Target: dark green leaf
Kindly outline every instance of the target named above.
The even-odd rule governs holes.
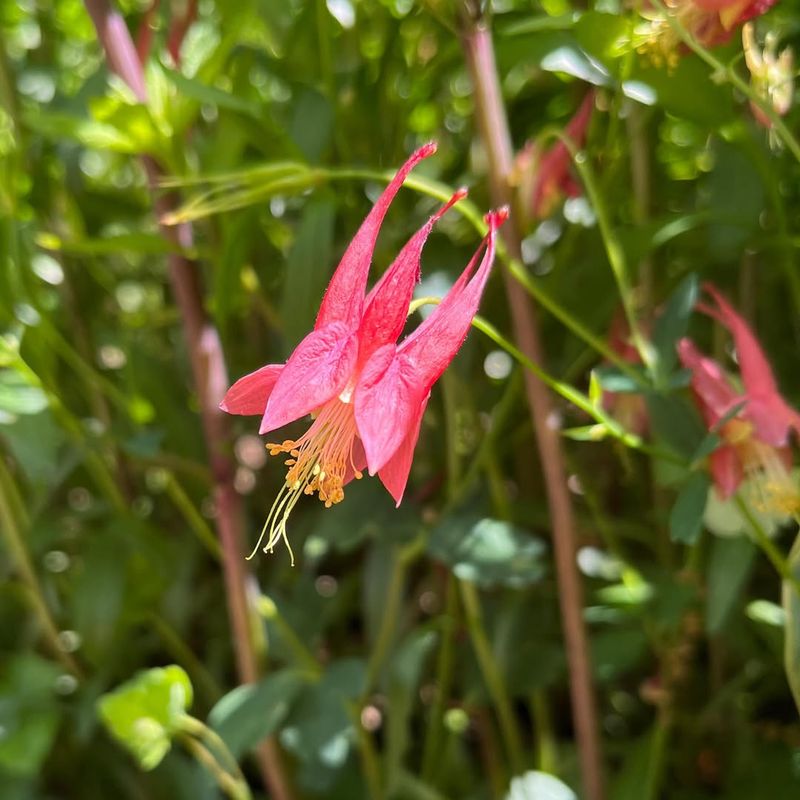
[[[670,538],[674,541],[689,545],[695,544],[702,528],[702,521],[711,480],[705,472],[693,472],[680,491],[671,511],[669,523],[670,531]]]

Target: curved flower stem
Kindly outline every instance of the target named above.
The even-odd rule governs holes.
[[[737,493],[734,498],[738,509],[750,526],[756,543],[764,553],[780,576],[787,584],[791,585],[795,592],[800,596],[800,580],[793,574],[788,560],[780,551],[770,538],[741,495]]]
[[[557,138],[567,149],[578,172],[589,200],[597,218],[598,226],[610,266],[617,285],[618,291],[632,339],[644,364],[651,365],[653,360],[650,347],[640,332],[633,302],[633,291],[629,278],[629,272],[625,255],[615,231],[611,224],[604,200],[598,188],[594,172],[584,152],[578,149],[573,141],[560,130],[550,128],[540,139]]]
[[[180,246],[180,251],[167,255],[170,282],[180,314],[201,414],[201,421],[213,479],[218,531],[221,545],[227,602],[239,678],[242,683],[254,683],[258,678],[261,670],[258,634],[260,623],[251,603],[253,578],[248,574],[242,557],[241,532],[243,518],[241,500],[233,485],[234,466],[228,453],[230,438],[228,424],[218,405],[228,384],[225,361],[218,332],[209,319],[204,308],[200,272],[196,265],[182,254],[193,245],[193,231],[187,223],[172,229],[161,225],[161,231],[165,239]],[[144,71],[124,20],[111,6],[108,0],[84,0],[84,4],[94,24],[109,65],[128,85],[142,104],[147,105],[148,94]],[[292,794],[284,774],[279,751],[274,738],[268,738],[259,745],[257,753],[262,776],[274,800],[290,800]],[[142,154],[142,161],[151,190],[156,217],[161,220],[174,209],[174,198],[159,193],[158,189],[162,174],[160,166],[149,156]]]
[[[222,791],[232,800],[252,800],[248,785],[243,778],[239,779],[222,767],[217,759],[208,747],[199,740],[187,733],[179,734],[180,740],[198,762],[204,766],[214,778]]]
[[[598,724],[588,644],[583,618],[583,587],[575,564],[576,538],[573,510],[566,479],[561,437],[548,424],[553,405],[546,384],[527,371],[526,391],[542,467],[551,518],[557,573],[560,590],[559,597],[570,676],[572,708],[586,800],[601,800],[605,796]],[[487,155],[491,190],[494,202],[499,205],[510,204],[513,198],[509,178],[513,165],[513,149],[500,87],[491,34],[484,22],[466,19],[462,44],[474,87],[476,115]],[[508,277],[506,287],[514,331],[521,350],[534,364],[544,363],[544,355],[535,314],[522,288]],[[513,219],[504,228],[505,241],[511,254],[520,260],[521,240]]]

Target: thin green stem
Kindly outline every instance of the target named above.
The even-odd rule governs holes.
[[[747,521],[751,529],[756,543],[764,553],[782,579],[792,586],[795,592],[800,596],[800,580],[792,572],[788,560],[770,538],[759,521],[752,512],[744,498],[738,493],[734,499],[740,512]]]
[[[273,600],[265,595],[261,595],[256,604],[259,615],[265,620],[272,623],[276,627],[281,638],[291,652],[298,665],[312,675],[317,676],[321,674],[321,667],[318,661],[302,640],[280,612]]]
[[[222,561],[222,551],[217,538],[181,485],[175,478],[173,474],[168,473],[165,489],[168,495],[180,512],[189,527],[201,543],[217,561]]]
[[[459,580],[458,585],[465,612],[465,620],[484,680],[495,708],[507,750],[510,764],[514,774],[521,774],[525,764],[522,742],[510,698],[506,690],[505,684],[491,648],[484,626],[479,594],[475,586],[467,581]]]
[[[457,581],[449,570],[446,578],[445,607],[440,620],[441,640],[438,650],[435,675],[436,692],[431,710],[424,743],[421,775],[424,783],[432,783],[439,760],[442,745],[443,717],[453,681],[455,660],[455,636],[458,625],[457,620],[459,610]]]
[[[361,704],[353,709],[354,718],[354,724],[357,734],[357,740],[369,794],[370,800],[384,800],[383,781],[379,758],[370,734],[361,724],[360,715]]]
[[[558,745],[552,722],[552,717],[548,703],[546,691],[542,690],[537,690],[532,693],[529,705],[534,724],[534,729],[536,738],[535,765],[537,770],[553,774],[558,773]]]
[[[59,642],[59,632],[45,600],[43,591],[26,546],[25,539],[13,511],[14,500],[10,499],[8,487],[13,485],[13,479],[6,466],[4,460],[0,455],[0,528],[13,563],[26,590],[26,594],[33,610],[39,620],[43,634],[53,654],[69,672],[78,677],[82,677],[82,671],[71,655],[62,648]]]
[[[406,575],[408,567],[422,552],[423,542],[418,539],[404,546],[394,555],[392,569],[383,604],[383,608],[377,636],[368,660],[362,701],[366,701],[369,694],[375,686],[392,644],[394,638],[401,609]]]
[[[251,800],[252,795],[246,782],[235,777],[223,768],[210,750],[200,741],[187,733],[178,735],[180,740],[198,762],[213,776],[221,790],[232,800]]]

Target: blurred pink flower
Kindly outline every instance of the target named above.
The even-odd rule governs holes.
[[[766,12],[778,0],[665,0],[668,11],[683,29],[687,31],[702,47],[710,48],[722,44],[729,40],[736,28],[747,21]],[[676,65],[681,53],[688,52],[667,18],[660,13],[653,13],[650,20],[639,30],[640,50],[651,56],[657,63],[663,62],[672,67]]]
[[[518,156],[515,168],[516,180],[520,187],[522,202],[528,216],[538,220],[548,218],[565,197],[573,197],[581,195],[581,187],[574,179],[571,173],[571,155],[565,144],[559,140],[545,151],[530,142]],[[594,107],[595,92],[593,88],[587,93],[578,109],[565,128],[565,134],[578,149],[583,146]]]
[[[800,509],[800,493],[789,472],[791,465],[790,434],[800,434],[800,414],[788,405],[779,392],[772,370],[754,334],[747,324],[715,287],[707,283],[704,287],[713,304],[699,303],[698,309],[712,317],[729,330],[733,337],[744,390],[740,392],[733,387],[721,366],[714,360],[700,353],[691,340],[684,338],[677,344],[680,361],[692,372],[692,389],[701,412],[709,429],[714,429],[740,404],[742,408],[720,426],[719,434],[723,443],[710,455],[710,470],[719,495],[725,500],[737,491],[745,477],[752,478],[759,495],[756,499],[762,510],[793,513]]]
[[[497,230],[507,217],[505,209],[487,214],[489,230],[480,248],[443,300],[415,331],[397,346],[396,342],[405,325],[414,287],[419,278],[421,252],[434,224],[466,191],[460,190],[410,239],[370,293],[364,294],[377,235],[389,206],[413,166],[436,151],[433,143],[417,150],[397,173],[373,207],[349,245],[326,290],[313,330],[300,342],[285,364],[269,364],[237,381],[227,393],[220,407],[231,414],[260,414],[262,435],[311,413],[315,419],[301,438],[267,445],[271,455],[289,454],[287,478],[268,516],[262,537],[268,533],[265,553],[286,536],[286,520],[301,495],[316,493],[328,507],[343,500],[343,486],[353,478],[361,478],[363,468],[378,476],[399,506],[403,495],[430,390],[462,345],[477,309],[493,263]]]

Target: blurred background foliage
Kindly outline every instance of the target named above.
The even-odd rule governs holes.
[[[435,138],[440,147],[391,208],[375,255],[376,276],[435,206],[435,187],[468,185],[476,208],[489,208],[485,157],[476,137],[472,88],[450,2],[397,0],[201,0],[174,65],[166,45],[187,5],[127,0],[118,4],[135,39],[152,32],[145,107],[108,70],[90,18],[79,0],[20,0],[0,4],[0,519],[0,798],[212,798],[219,789],[187,748],[168,746],[182,724],[183,705],[163,720],[165,757],[146,773],[114,742],[98,717],[97,699],[147,667],[180,664],[195,690],[190,712],[221,734],[257,793],[262,792],[249,752],[263,736],[276,735],[297,797],[354,798],[468,798],[505,797],[511,778],[533,769],[559,776],[560,798],[580,789],[546,503],[518,366],[492,341],[474,330],[428,407],[405,501],[398,511],[376,480],[360,481],[333,510],[307,499],[290,520],[297,565],[282,551],[253,561],[267,678],[252,688],[237,690],[210,474],[180,320],[168,283],[166,257],[176,246],[160,234],[139,154],[157,159],[196,238],[187,251],[203,274],[205,305],[220,333],[231,377],[284,358],[310,328],[332,268],[390,172],[419,144]],[[800,728],[782,664],[784,614],[776,572],[748,537],[688,536],[689,544],[670,538],[670,515],[686,512],[699,530],[707,482],[675,512],[688,469],[607,440],[566,442],[610,797],[618,800],[795,799],[800,791]],[[566,0],[494,0],[492,26],[515,146],[569,120],[592,83],[599,88],[585,147],[604,203],[634,276],[642,319],[693,285],[691,274],[720,285],[756,326],[789,401],[796,400],[800,289],[797,267],[799,163],[755,122],[744,98],[695,55],[668,69],[637,53],[629,37],[637,16],[611,0],[589,7]],[[551,301],[602,339],[619,313],[620,299],[591,203],[581,195],[527,229],[523,252],[527,274]],[[247,501],[245,556],[283,479],[282,467],[267,458],[254,418],[234,420],[235,488]],[[469,218],[452,212],[438,226],[423,257],[423,295],[439,295],[465,264],[480,238]],[[653,442],[686,460],[704,436],[682,388],[662,388],[649,402]],[[550,374],[585,391],[603,358],[549,313],[541,316]],[[800,36],[797,2],[783,0],[758,23],[789,46]],[[686,310],[667,339],[666,353],[685,327],[721,356],[727,341]],[[500,280],[489,284],[480,313],[505,335],[511,334]],[[564,430],[588,425],[589,417],[560,399],[557,413]],[[736,35],[716,56],[740,69],[741,47]],[[780,528],[773,543],[788,553],[794,524]],[[542,796],[519,782],[514,799]]]

